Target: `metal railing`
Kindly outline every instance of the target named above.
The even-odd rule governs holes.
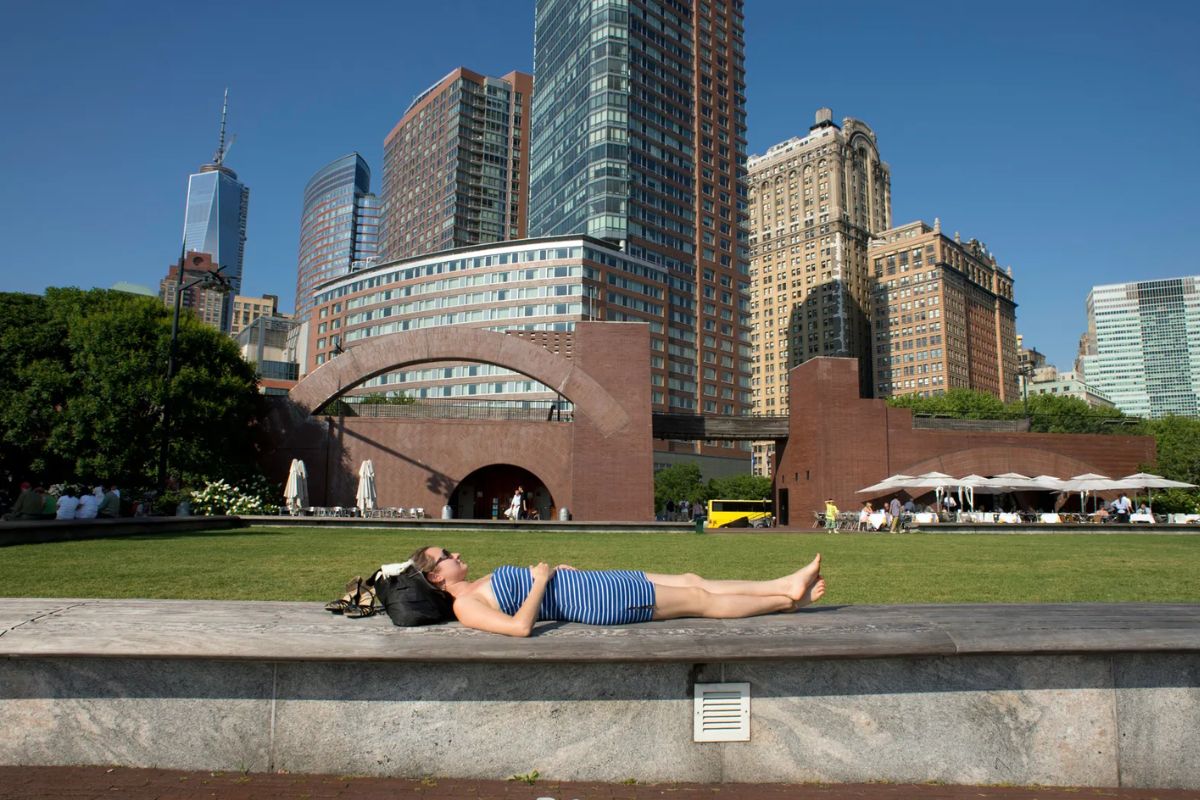
[[[517,407],[494,405],[483,402],[469,403],[424,403],[402,404],[361,403],[345,402],[332,404],[322,410],[321,414],[396,419],[502,420],[507,421],[551,422],[574,422],[573,404],[549,401],[531,401]]]

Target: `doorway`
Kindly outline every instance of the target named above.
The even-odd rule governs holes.
[[[545,520],[554,518],[557,509],[552,495],[542,480],[528,470],[511,464],[492,464],[474,471],[462,480],[451,495],[449,503],[457,519],[503,519],[503,512],[509,505],[516,487],[521,486],[525,491],[526,507],[537,512],[538,518]]]

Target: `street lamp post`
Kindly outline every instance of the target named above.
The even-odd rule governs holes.
[[[184,258],[182,254],[179,264],[179,283],[175,295],[171,336],[169,342],[167,369],[161,415],[161,430],[157,482],[160,491],[166,490],[166,483],[170,429],[170,406],[171,384],[174,376],[182,298],[185,291],[197,286],[210,286],[215,285],[225,292],[230,288],[228,279],[220,274],[226,265],[219,266],[214,270],[185,283],[183,282],[184,272]]]
[[[1032,366],[1029,364],[1024,364],[1019,367],[1019,374],[1021,377],[1021,381],[1023,400],[1023,405],[1024,415],[1030,428],[1032,427],[1029,413],[1028,398],[1028,386],[1029,378],[1032,373]]]

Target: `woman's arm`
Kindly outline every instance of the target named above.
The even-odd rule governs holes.
[[[513,617],[491,607],[481,599],[473,595],[460,598],[454,602],[454,612],[460,622],[470,628],[522,638],[530,636],[533,626],[537,619],[537,612],[549,581],[554,571],[544,561],[531,568],[533,583],[530,592]]]

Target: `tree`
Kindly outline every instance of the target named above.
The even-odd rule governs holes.
[[[697,464],[685,463],[667,467],[655,473],[655,511],[661,511],[669,499],[676,502],[684,499],[694,503],[703,500],[704,487],[701,481],[701,472]]]
[[[1200,485],[1200,419],[1172,415],[1143,422],[1145,431],[1156,438],[1157,460],[1155,471],[1168,478]]]
[[[1037,394],[1029,397],[1029,414],[1031,421],[1031,431],[1057,433],[1136,433],[1131,426],[1136,426],[1138,422],[1135,418],[1127,417],[1118,409],[1109,407],[1092,407],[1079,398],[1046,394]]]
[[[956,418],[977,419],[1011,419],[1014,412],[995,396],[988,393],[965,389],[953,389],[943,394],[930,397],[920,397],[916,395],[904,395],[887,399],[888,404],[896,407],[911,408],[914,413],[931,414]]]
[[[149,486],[155,471],[166,386],[165,373],[172,314],[154,299],[104,290],[48,289],[44,297],[0,293],[0,358],[9,368],[0,373],[0,466],[9,482],[28,477],[46,482],[113,480],[128,486]],[[172,404],[170,465],[184,479],[242,476],[255,471],[256,427],[265,410],[252,366],[243,360],[232,340],[186,313],[181,317],[177,362],[180,367],[169,389]]]
[[[416,399],[403,393],[397,394],[373,393],[371,394],[363,395],[359,403],[365,405],[412,405],[416,404]]]
[[[1200,485],[1200,419],[1172,415],[1143,422],[1144,432],[1154,436],[1156,441],[1157,461],[1155,465],[1147,465],[1146,468],[1174,480]],[[1200,506],[1200,490],[1173,489],[1166,492],[1154,492],[1154,510],[1168,513],[1195,513]]]
[[[1037,394],[1028,397],[1028,414],[1031,432],[1074,433],[1139,433],[1140,420],[1125,415],[1116,408],[1094,407],[1077,398],[1047,394]],[[911,408],[915,414],[924,414],[963,419],[979,419],[1010,420],[1026,418],[1026,405],[1023,399],[1005,404],[989,393],[964,389],[953,389],[943,395],[928,397],[910,395],[888,398],[887,403],[894,407]]]
[[[706,499],[745,499],[749,500],[770,499],[771,495],[772,481],[768,478],[751,475],[738,475],[722,478],[711,479],[706,488]]]

